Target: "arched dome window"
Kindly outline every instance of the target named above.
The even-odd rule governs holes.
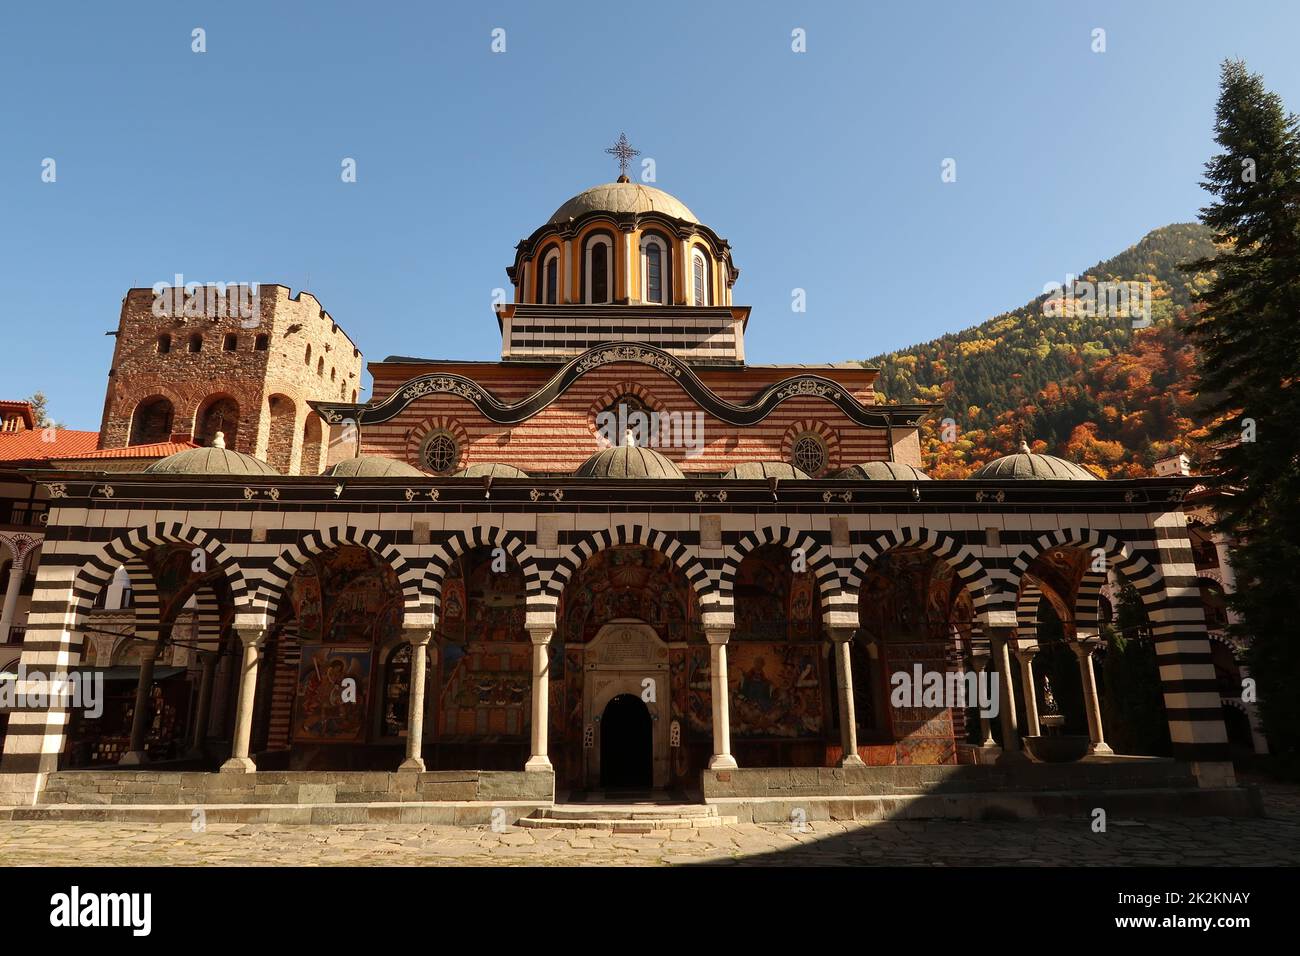
[[[585,302],[589,304],[606,304],[612,301],[611,289],[612,261],[613,244],[607,235],[597,235],[588,240],[585,247]]]
[[[668,246],[660,236],[651,234],[644,237],[642,241],[642,297],[645,302],[652,304],[668,304]]]
[[[704,251],[696,247],[692,253],[693,297],[693,306],[707,306],[712,304],[711,273],[709,258]]]
[[[544,257],[541,275],[542,287],[540,291],[540,301],[545,304],[557,304],[559,298],[558,289],[560,273],[559,274],[560,257],[558,249],[552,248]]]

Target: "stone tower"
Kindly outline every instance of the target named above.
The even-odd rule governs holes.
[[[330,431],[309,407],[308,400],[358,402],[363,359],[352,341],[311,294],[276,285],[246,286],[189,286],[182,290],[164,286],[129,290],[123,301],[101,425],[100,449],[170,442],[190,442],[210,446],[221,432],[226,447],[264,459],[284,474],[318,474],[330,459]]]

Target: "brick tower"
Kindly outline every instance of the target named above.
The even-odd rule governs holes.
[[[174,295],[171,288],[130,289],[123,301],[99,438],[101,449],[184,441],[211,446],[220,431],[226,447],[262,458],[284,474],[317,474],[328,463],[331,434],[307,404],[309,400],[358,401],[363,360],[360,351],[311,294],[276,285],[191,287]]]

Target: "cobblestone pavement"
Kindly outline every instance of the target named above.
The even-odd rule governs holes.
[[[656,831],[633,835],[571,830],[526,830],[514,827],[499,833],[486,828],[377,824],[324,826],[214,824],[197,834],[187,824],[59,823],[0,822],[0,865],[477,865],[493,866],[584,865],[647,866],[694,864],[787,865],[1223,865],[1227,866],[1300,865],[1300,787],[1269,786],[1265,790],[1266,819],[1164,817],[1109,821],[1106,833],[1093,833],[1089,821],[809,823],[809,833],[794,833],[789,825],[735,825],[709,829]]]

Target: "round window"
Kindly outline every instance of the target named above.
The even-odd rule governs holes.
[[[439,474],[446,474],[453,471],[459,459],[459,449],[456,441],[452,435],[446,432],[436,432],[428,438],[424,446],[423,455],[424,462],[429,471]]]
[[[793,444],[792,453],[792,462],[794,466],[809,475],[814,477],[825,469],[827,462],[827,454],[825,445],[819,436],[812,434],[805,434],[798,437]]]

